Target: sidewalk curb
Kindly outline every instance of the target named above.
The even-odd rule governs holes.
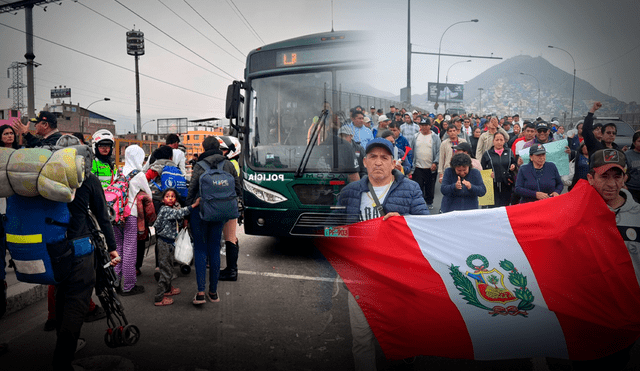
[[[18,311],[47,297],[48,290],[48,286],[46,285],[31,284],[22,282],[18,282],[9,286],[7,292],[7,310],[6,314],[10,314]]]

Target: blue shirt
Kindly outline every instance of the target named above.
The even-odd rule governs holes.
[[[364,125],[358,129],[353,123],[348,124],[351,129],[353,133],[353,141],[361,145],[365,150],[369,141],[374,139],[372,131]]]

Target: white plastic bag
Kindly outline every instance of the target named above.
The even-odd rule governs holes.
[[[176,261],[183,264],[189,264],[193,258],[193,248],[190,236],[186,228],[179,231],[177,237],[175,241],[175,251],[174,256]]]
[[[561,177],[563,184],[567,187],[571,186],[574,177],[575,171],[575,159],[574,159],[570,161],[569,166],[570,172],[568,175],[562,176]]]

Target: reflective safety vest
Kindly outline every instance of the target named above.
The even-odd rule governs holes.
[[[234,166],[236,170],[237,176],[240,177],[241,177],[239,164],[237,160],[233,159],[234,160],[230,160],[230,161]]]
[[[96,175],[99,179],[103,188],[107,188],[111,184],[113,180],[115,171],[115,166],[112,172],[112,170],[108,163],[105,163],[97,158],[93,160],[92,167],[92,173]]]

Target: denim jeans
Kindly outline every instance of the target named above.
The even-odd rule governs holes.
[[[198,292],[204,292],[206,287],[206,266],[208,257],[210,266],[209,277],[209,291],[213,293],[217,292],[217,286],[220,268],[220,241],[222,234],[223,222],[209,222],[205,221],[200,218],[199,206],[190,212],[191,217],[190,221],[194,247],[194,257]]]

